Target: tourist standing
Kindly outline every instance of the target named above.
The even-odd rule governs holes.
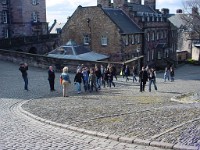
[[[142,67],[142,69],[139,74],[140,88],[140,92],[146,91],[145,90],[145,86],[148,79],[148,74],[145,68],[146,67]]]
[[[172,67],[170,67],[170,72],[171,82],[175,81],[174,80],[175,73],[174,72],[174,68]]]
[[[126,82],[129,81],[130,71],[128,64],[127,66],[126,64],[125,70]]]
[[[77,93],[80,94],[81,92],[81,86],[82,80],[84,80],[83,74],[82,73],[80,69],[79,68],[75,76],[74,81],[74,82],[76,86]]]
[[[164,81],[165,83],[167,78],[169,82],[169,80],[170,72],[168,67],[165,68],[164,77]]]
[[[136,81],[137,82],[136,76],[137,74],[137,70],[136,66],[133,66],[133,82]]]
[[[55,83],[54,84],[55,80],[55,73],[52,66],[49,66],[48,75],[48,79],[50,87],[50,91],[55,91],[54,85]]]
[[[101,71],[98,67],[97,65],[95,68],[96,82],[97,87],[100,91],[101,87],[101,82],[102,76]]]
[[[95,87],[96,92],[97,90],[98,92],[98,90],[96,83],[96,79],[97,81],[96,76],[94,72],[94,69],[92,68],[90,68],[89,81],[90,88],[90,92],[92,92]]]
[[[27,63],[21,63],[19,69],[21,71],[22,75],[25,85],[24,86],[24,90],[27,90],[28,92],[28,74],[27,73],[28,67]]]
[[[115,88],[115,83],[113,81],[113,71],[111,67],[107,69],[108,83],[108,84],[111,89],[111,83]]]
[[[86,67],[82,69],[84,70],[82,72],[83,76],[83,81],[85,93],[88,89],[89,91],[89,77],[88,68]]]
[[[153,83],[155,90],[157,90],[156,81],[156,71],[152,68],[150,69],[149,70],[149,92],[151,92],[151,84]]]
[[[63,87],[63,97],[68,97],[68,93],[67,89],[69,86],[71,82],[68,72],[68,67],[64,67],[63,70],[62,74],[60,76],[60,83]]]

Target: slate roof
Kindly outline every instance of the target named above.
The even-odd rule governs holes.
[[[141,12],[152,13],[156,13],[153,9],[148,6],[144,5],[135,4],[133,3],[129,3],[128,6],[131,7],[132,11]]]
[[[182,15],[185,15],[183,14],[175,14],[170,16],[169,15],[168,19],[175,27],[180,28],[185,26],[187,24],[181,19]]]
[[[65,59],[80,60],[91,61],[95,61],[104,60],[109,58],[109,56],[98,53],[91,51],[85,47],[81,45],[77,45],[75,41],[70,40],[70,41],[66,43],[66,45],[61,46],[54,50],[48,53],[50,54],[46,55],[49,57]]]
[[[119,27],[121,35],[122,34],[127,34],[142,33],[142,30],[127,16],[123,11],[119,9],[109,8],[103,8],[103,10],[112,21]]]

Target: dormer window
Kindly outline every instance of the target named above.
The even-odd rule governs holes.
[[[35,12],[32,13],[32,18],[33,22],[38,22],[38,14]]]
[[[32,0],[32,4],[35,5],[39,4],[38,3],[38,0]]]
[[[4,5],[8,4],[7,3],[7,0],[2,0],[1,4],[2,3]]]

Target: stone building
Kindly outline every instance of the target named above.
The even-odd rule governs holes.
[[[0,3],[0,39],[3,38],[7,38],[25,36],[42,35],[47,34],[48,29],[48,25],[46,21],[46,4],[45,0],[1,0]]]
[[[61,39],[63,44],[72,39],[78,43],[78,44],[82,44],[97,52],[98,52],[110,55],[111,61],[115,61],[128,62],[135,61],[140,65],[147,65],[159,68],[174,63],[174,59],[176,56],[175,50],[173,50],[169,42],[170,34],[170,25],[166,15],[170,14],[168,9],[162,9],[162,13],[156,9],[156,0],[144,0],[144,4],[142,4],[141,0],[129,0],[129,2],[126,0],[113,0],[113,2],[110,0],[97,0],[97,6],[87,7],[79,6],[73,14],[69,19],[65,25],[62,30]]]

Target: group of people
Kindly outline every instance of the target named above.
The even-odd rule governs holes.
[[[87,91],[91,92],[100,90],[102,86],[105,87],[107,87],[106,86],[111,88],[113,85],[115,88],[115,84],[113,81],[113,77],[115,77],[117,81],[116,70],[116,69],[114,65],[109,65],[106,67],[105,67],[102,65],[93,67],[89,68],[83,65],[79,66],[78,65],[74,79],[74,84],[76,88],[77,93],[79,94],[83,91],[82,90],[81,88],[83,83],[84,91],[87,92]],[[68,73],[68,67],[64,67],[63,70],[62,74],[60,76],[60,83],[63,87],[63,97],[68,97],[68,87],[71,83],[71,79]],[[50,86],[54,84],[55,83],[51,80],[55,80],[55,72],[53,77],[52,74],[55,71],[52,71],[52,66],[50,66],[49,69],[49,82],[51,91],[54,91],[54,87]]]
[[[74,84],[76,88],[77,93],[80,94],[82,85],[83,83],[84,90],[85,92],[89,91],[89,92],[101,90],[102,85],[105,89],[106,86],[111,88],[112,86],[115,87],[115,84],[113,80],[114,77],[117,81],[117,70],[115,66],[116,65],[108,64],[107,68],[102,65],[98,66],[99,65],[95,65],[95,67],[88,68],[88,67],[82,64],[77,67],[76,73],[74,79]],[[139,80],[140,86],[140,92],[146,91],[145,90],[146,82],[149,81],[149,92],[151,92],[151,88],[152,84],[154,85],[154,89],[157,90],[156,79],[156,72],[154,68],[142,67],[138,74],[137,70],[137,66],[133,66],[132,69],[132,81],[134,82],[138,82]],[[68,72],[68,67],[64,67],[60,76],[60,84],[62,85],[63,89],[63,97],[68,97],[69,86],[71,83],[71,78]],[[21,63],[20,66],[19,70],[21,71],[22,75],[25,85],[24,84],[24,89],[28,91],[28,79],[27,75],[28,65],[25,63]],[[55,83],[55,72],[52,66],[49,66],[48,75],[48,79],[50,87],[50,91],[55,91],[54,85]],[[172,67],[166,67],[164,74],[164,81],[169,80],[174,81],[174,68]],[[122,78],[126,77],[126,82],[129,81],[130,71],[129,66],[124,64],[123,64],[121,68],[121,72],[119,73],[124,77]],[[139,78],[139,79],[136,78],[137,74]]]
[[[174,69],[172,65],[171,67],[167,67],[165,68],[164,77],[164,79],[165,83],[167,79],[169,79],[167,80],[173,82],[174,80]]]

